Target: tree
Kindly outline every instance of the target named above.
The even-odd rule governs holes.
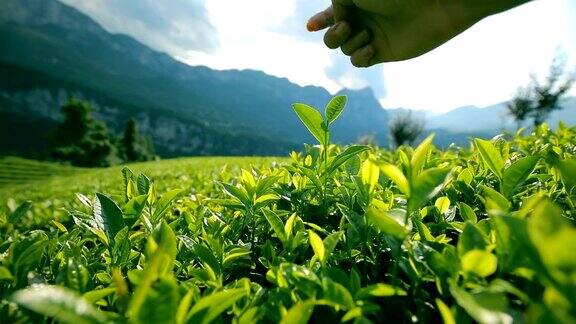
[[[116,155],[116,149],[107,128],[105,124],[93,118],[92,114],[92,107],[86,102],[72,97],[69,101],[62,106],[61,111],[64,116],[64,120],[56,130],[52,142],[52,152],[53,157],[59,160],[70,162],[72,165],[86,167],[105,167],[114,164],[118,159]]]
[[[519,89],[516,95],[507,105],[508,112],[516,121],[519,129],[525,119],[532,118],[535,127],[545,122],[553,111],[563,109],[560,105],[561,101],[570,89],[574,81],[574,75],[569,73],[565,73],[565,58],[558,56],[554,60],[550,68],[550,71],[545,83],[543,85],[533,74],[531,84],[526,88]]]
[[[131,118],[126,122],[122,139],[119,144],[122,157],[125,162],[142,161],[147,161],[155,158],[153,144],[150,138],[144,136],[139,132],[138,125],[135,119]]]
[[[513,117],[517,124],[517,130],[521,127],[525,120],[532,114],[533,110],[533,102],[531,94],[529,89],[524,88],[520,88],[517,92],[515,97],[509,102],[506,105],[507,110],[509,115]]]
[[[413,144],[419,136],[423,133],[424,129],[424,121],[420,119],[414,118],[411,111],[405,113],[400,113],[395,116],[390,122],[389,127],[390,134],[395,145],[400,146],[406,144]]]
[[[534,99],[534,108],[532,114],[534,121],[534,126],[537,126],[545,122],[545,121],[553,111],[563,109],[560,105],[561,100],[567,93],[570,89],[574,80],[574,75],[565,73],[565,59],[561,57],[556,57],[552,63],[548,77],[545,84],[541,84],[535,76],[532,76]]]

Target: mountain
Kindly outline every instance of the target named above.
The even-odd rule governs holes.
[[[429,129],[443,129],[451,132],[464,133],[484,132],[485,133],[497,133],[506,130],[515,130],[517,125],[507,112],[506,103],[500,103],[498,104],[482,108],[474,106],[469,106],[458,108],[444,114],[434,116],[426,120],[426,127]],[[576,125],[576,97],[568,97],[561,103],[562,109],[553,112],[547,120],[547,122],[551,127],[555,127],[561,120],[569,125]]]
[[[295,84],[286,79],[274,77],[258,71],[218,71],[199,66],[189,66],[150,48],[125,35],[111,34],[87,16],[74,9],[55,0],[1,0],[0,6],[0,115],[0,153],[38,152],[45,148],[50,132],[59,120],[59,107],[70,93],[90,101],[97,107],[96,115],[104,120],[114,131],[119,132],[127,118],[134,117],[140,122],[142,130],[152,136],[159,152],[164,156],[216,154],[283,154],[305,142],[314,142],[291,109],[292,102],[301,102],[323,108],[331,96],[324,88],[310,86],[304,87]],[[365,133],[386,133],[387,114],[369,90],[352,91],[346,90],[350,97],[350,109],[366,115],[362,117],[347,111],[336,126],[335,141],[352,142]]]

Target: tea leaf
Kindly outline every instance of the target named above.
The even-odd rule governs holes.
[[[347,98],[345,95],[340,95],[332,98],[326,107],[325,112],[326,117],[329,124],[333,123],[340,115],[346,106]]]
[[[327,144],[327,135],[326,137],[327,130],[322,117],[320,113],[314,108],[304,104],[297,103],[292,106],[294,110],[302,122],[310,132],[318,141],[321,145],[326,146]]]

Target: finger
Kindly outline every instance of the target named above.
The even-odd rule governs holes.
[[[346,42],[349,37],[351,32],[351,27],[346,21],[342,21],[337,23],[328,30],[324,36],[324,41],[327,47],[334,49],[339,47]]]
[[[362,47],[368,44],[371,40],[370,34],[367,30],[363,30],[347,40],[341,47],[341,49],[344,54],[349,56]]]
[[[333,14],[334,20],[337,22],[350,18],[351,12],[352,8],[353,10],[353,5],[352,0],[332,0]]]
[[[351,57],[351,62],[354,66],[359,67],[367,67],[371,65],[372,58],[373,58],[375,54],[374,45],[373,47],[372,43],[361,48],[353,53]]]
[[[331,6],[323,11],[316,14],[309,19],[307,23],[307,30],[311,32],[321,30],[333,25],[335,23],[333,11],[333,7]]]

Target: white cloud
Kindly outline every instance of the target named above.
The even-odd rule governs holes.
[[[340,52],[325,48],[322,41],[322,33],[306,33],[304,27],[308,17],[328,5],[330,1],[288,0],[187,0],[146,1],[138,0],[62,0],[82,9],[112,31],[126,33],[191,65],[205,65],[217,69],[256,69],[280,77],[286,77],[300,85],[320,85],[335,93],[343,87],[361,88],[370,84],[385,107],[402,107],[439,112],[465,105],[488,105],[509,99],[518,87],[528,83],[530,73],[545,74],[558,47],[570,56],[570,65],[576,67],[576,7],[574,0],[537,0],[515,9],[486,19],[441,47],[421,57],[403,62],[389,63],[366,69],[355,69]]]

